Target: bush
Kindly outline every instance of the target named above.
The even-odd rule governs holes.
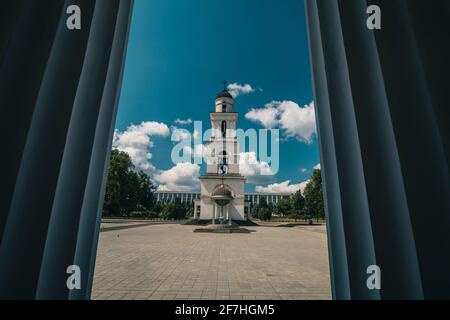
[[[301,220],[299,219],[304,219],[304,217],[302,213],[298,211],[294,210],[290,210],[287,216],[287,217],[292,219],[296,219]]]
[[[163,209],[161,215],[164,218],[170,220],[177,220],[184,219],[187,213],[186,209],[178,204],[174,203],[170,203],[172,204],[167,204]]]
[[[159,214],[154,212],[148,211],[132,211],[134,212],[130,212],[129,216],[132,218],[150,219],[154,219],[159,218]]]
[[[270,220],[272,217],[272,211],[268,208],[259,208],[257,212],[257,218],[264,221]]]

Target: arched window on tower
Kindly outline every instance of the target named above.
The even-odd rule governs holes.
[[[227,125],[226,121],[222,121],[221,127],[222,135],[223,138],[226,138]]]
[[[222,152],[221,153],[221,160],[220,160],[222,165],[228,165],[227,154],[227,153],[228,152],[224,151]]]
[[[222,106],[222,112],[225,113],[227,112],[227,107],[226,103],[223,103]]]

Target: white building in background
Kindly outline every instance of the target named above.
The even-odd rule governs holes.
[[[200,199],[201,193],[199,192],[189,192],[167,191],[156,191],[155,194],[156,201],[166,203],[172,203],[178,198],[183,203],[189,205],[193,205],[194,200]],[[245,201],[250,202],[252,206],[257,206],[260,202],[263,197],[268,204],[277,204],[281,199],[288,198],[293,195],[290,193],[245,193]]]
[[[176,199],[180,199],[181,203],[192,205],[195,200],[200,199],[200,192],[190,192],[168,191],[156,191],[155,194],[155,198],[157,202],[166,203],[171,203],[175,202]]]

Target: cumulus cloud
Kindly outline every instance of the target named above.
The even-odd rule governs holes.
[[[295,193],[300,190],[303,192],[309,182],[309,180],[303,182],[298,184],[291,184],[291,180],[290,182],[289,180],[284,182],[271,184],[265,187],[261,186],[257,186],[255,190],[256,190],[257,193],[291,193],[291,194]]]
[[[193,191],[199,188],[199,184],[200,166],[195,164],[189,163],[179,163],[175,166],[170,169],[165,171],[161,171],[153,177],[160,184],[158,188],[159,191]]]
[[[174,122],[177,124],[182,125],[188,125],[193,123],[193,120],[189,118],[189,119],[184,120],[180,119],[176,119]]]
[[[251,109],[245,116],[248,120],[260,123],[267,129],[278,127],[281,129],[285,137],[290,138],[295,138],[308,144],[312,143],[313,136],[316,134],[316,128],[315,109],[314,102],[312,102],[308,105],[301,107],[296,103],[292,101],[273,101],[264,107]]]
[[[298,139],[307,143],[311,143],[313,135],[316,133],[316,123],[315,116],[314,103],[313,102],[307,105],[302,108],[294,102],[290,101],[284,101],[279,105],[280,115],[280,121],[279,119],[280,126],[284,131],[287,137],[294,137]]]
[[[150,162],[152,155],[149,149],[155,145],[151,139],[152,136],[166,137],[171,133],[167,125],[163,123],[153,122],[143,122],[139,125],[131,124],[124,132],[115,129],[113,141],[113,148],[120,150],[120,151],[128,153],[137,169],[146,170],[154,170],[155,168]]]
[[[247,182],[252,184],[263,183],[272,180],[274,175],[275,174],[270,166],[267,162],[262,162],[257,160],[256,152],[244,152],[239,154],[239,166],[240,172],[246,179],[247,177]]]
[[[254,108],[249,111],[245,116],[246,119],[254,122],[258,122],[268,129],[271,129],[277,126],[278,122],[279,110],[273,103],[269,103],[263,108],[258,109]]]
[[[319,169],[320,171],[321,167],[321,164],[320,163],[313,167],[314,170]]]
[[[235,98],[240,95],[242,95],[252,93],[255,91],[252,87],[251,85],[247,84],[243,85],[236,83],[231,83],[233,84],[229,84],[227,88],[231,95]]]

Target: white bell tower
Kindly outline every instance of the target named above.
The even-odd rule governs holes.
[[[212,174],[239,174],[239,144],[238,144],[236,131],[237,129],[238,113],[234,112],[234,100],[233,98],[226,88],[226,82],[224,90],[219,93],[215,101],[215,112],[210,113],[210,117],[212,132],[211,141],[206,146],[208,151],[207,156],[208,162],[207,173]]]
[[[238,113],[234,111],[234,99],[227,89],[227,83],[224,81],[224,89],[217,96],[215,100],[215,112],[210,112],[210,118],[212,130],[211,140],[205,144],[207,163],[207,167],[206,174],[200,177],[201,185],[200,214],[198,218],[203,220],[222,221],[226,219],[230,224],[232,220],[246,220],[247,217],[244,211],[244,190],[245,178],[240,174],[239,167],[239,146],[236,133],[238,117]],[[222,198],[227,196],[229,201],[225,203]]]

